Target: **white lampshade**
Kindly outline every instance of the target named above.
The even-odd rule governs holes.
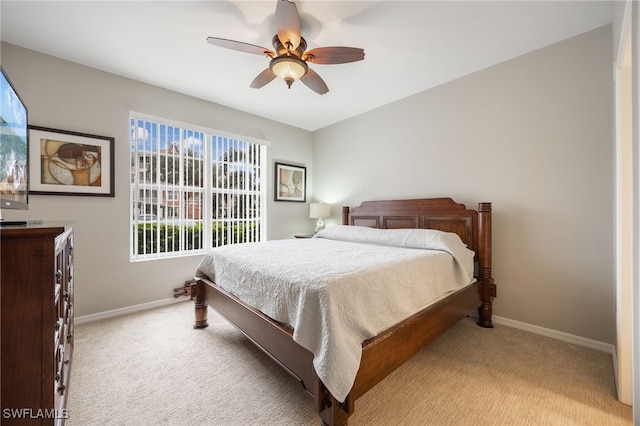
[[[310,203],[310,218],[324,219],[330,217],[331,213],[331,205],[327,204],[319,203]]]

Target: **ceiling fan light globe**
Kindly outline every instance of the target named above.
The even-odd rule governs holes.
[[[296,57],[288,56],[278,57],[271,59],[270,67],[274,74],[285,81],[289,87],[296,80],[301,78],[307,73],[308,67],[304,61]]]

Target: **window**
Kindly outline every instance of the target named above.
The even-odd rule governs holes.
[[[175,123],[133,112],[130,118],[131,132],[131,260],[138,260],[204,253],[211,248],[222,245],[263,240],[266,229],[264,224],[266,203],[266,143],[210,130],[197,130],[192,126]]]

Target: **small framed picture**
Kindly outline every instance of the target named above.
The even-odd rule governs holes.
[[[306,167],[286,164],[275,162],[275,201],[281,201],[306,202]]]
[[[29,194],[99,196],[114,197],[114,138],[35,126],[29,126],[30,187]]]

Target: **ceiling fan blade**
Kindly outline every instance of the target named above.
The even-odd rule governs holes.
[[[303,60],[311,62],[315,64],[341,64],[363,60],[365,55],[364,50],[365,49],[349,47],[322,47],[309,50],[303,56]]]
[[[321,95],[322,95],[330,91],[329,90],[328,87],[322,78],[313,70],[309,68],[304,76],[300,80],[308,87],[312,90]]]
[[[253,88],[258,89],[264,86],[276,78],[276,76],[269,67],[260,73],[252,82],[249,87]]]
[[[285,0],[279,0],[276,7],[275,17],[277,33],[278,38],[284,47],[288,48],[290,50],[295,50],[300,43],[301,33],[300,17],[295,3]]]
[[[207,42],[214,45],[230,49],[247,53],[262,55],[266,55],[271,57],[275,56],[275,52],[269,49],[259,46],[247,43],[226,39],[214,37],[208,37]]]

